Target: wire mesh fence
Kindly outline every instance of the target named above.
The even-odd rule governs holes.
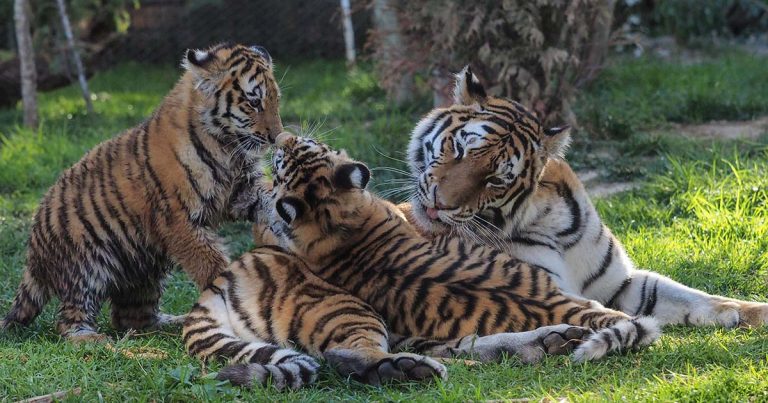
[[[179,63],[185,49],[206,47],[223,42],[240,43],[265,46],[280,61],[323,58],[342,59],[345,54],[345,43],[343,14],[339,0],[126,0],[65,0],[71,17],[76,43],[89,74],[126,61],[142,63]],[[54,2],[47,0],[27,0],[30,6],[32,31],[40,91],[56,88],[77,80],[74,64],[67,51],[65,34]],[[18,61],[14,31],[13,0],[0,0],[0,106],[10,106],[20,98]],[[354,41],[360,49],[372,24],[365,1],[352,0],[351,14],[354,30]]]

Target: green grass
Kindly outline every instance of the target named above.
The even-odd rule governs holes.
[[[575,106],[581,123],[591,131],[609,137],[624,139],[638,131],[653,128],[668,122],[693,123],[722,119],[744,120],[768,113],[768,70],[765,66],[767,58],[734,51],[721,51],[719,57],[706,59],[698,63],[682,60],[665,60],[623,58],[611,63],[601,75],[579,99]]]
[[[74,346],[60,340],[53,328],[55,302],[31,327],[0,334],[0,400],[13,400],[81,387],[80,399],[117,401],[130,400],[274,400],[461,401],[491,399],[562,397],[584,402],[597,400],[768,401],[768,329],[740,330],[672,328],[650,349],[587,364],[573,364],[565,357],[553,357],[536,366],[521,365],[513,357],[501,363],[475,366],[451,365],[447,382],[393,384],[379,389],[350,382],[325,367],[317,384],[299,391],[277,392],[267,387],[241,391],[210,379],[221,363],[204,364],[185,355],[177,330],[128,336],[111,331],[105,309],[98,322],[117,342],[110,346]],[[612,165],[618,174],[638,158],[651,158],[653,167],[631,173],[646,179],[641,189],[598,202],[598,209],[640,267],[651,268],[710,292],[765,301],[768,296],[768,213],[768,143],[765,138],[753,143],[696,142],[674,137],[652,137],[633,133],[623,143],[607,143],[626,157]],[[98,98],[95,117],[81,115],[82,103],[74,87],[40,95],[43,126],[38,134],[18,128],[19,110],[0,111],[0,256],[0,312],[6,312],[23,269],[26,235],[38,199],[62,169],[76,161],[89,147],[145,118],[176,79],[178,72],[172,68],[125,65],[94,77],[90,83]],[[283,121],[306,130],[322,121],[318,131],[328,142],[375,166],[403,166],[381,154],[401,158],[411,127],[427,107],[399,109],[388,106],[366,67],[348,76],[339,62],[315,62],[280,67],[285,71]],[[182,273],[171,278],[162,309],[181,314],[196,300],[196,290]],[[633,82],[612,81],[613,91],[594,86],[585,99],[630,102],[619,90],[635,91]],[[222,229],[236,255],[249,248],[248,224],[233,224]],[[581,138],[573,152],[578,166],[594,166],[589,149],[604,144]],[[659,75],[651,61],[647,70],[626,59],[611,68],[615,71],[633,70],[641,82]],[[656,121],[641,116],[639,127],[652,127],[671,120],[666,116]],[[635,119],[633,109],[606,109],[626,120]],[[677,68],[679,79],[699,74],[699,67]],[[662,80],[668,91],[688,91],[688,87]],[[123,352],[141,353],[149,351],[162,356],[126,356]]]

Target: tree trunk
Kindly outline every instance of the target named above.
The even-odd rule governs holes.
[[[596,10],[592,30],[592,38],[585,61],[586,67],[583,74],[576,82],[576,86],[582,86],[594,80],[602,69],[609,49],[613,23],[616,0],[601,0],[595,3]]]
[[[36,93],[37,91],[37,81],[36,71],[30,26],[31,14],[27,0],[14,0],[14,18],[18,51],[20,63],[20,71],[23,112],[23,119],[24,125],[30,128],[37,128],[38,124],[38,117]]]
[[[356,56],[354,38],[354,33],[351,15],[351,11],[350,0],[340,0],[341,5],[343,25],[343,30],[346,54],[347,64],[350,67],[354,66],[356,62]]]
[[[79,82],[83,98],[85,102],[88,113],[92,114],[94,111],[91,99],[85,72],[79,53],[76,47],[69,19],[67,14],[65,5],[63,0],[56,0],[58,10],[70,53],[76,68]]]
[[[385,59],[380,61],[383,65],[392,66],[396,64],[397,55],[403,52],[405,48],[400,28],[396,5],[396,0],[373,0],[373,19],[377,32],[381,37],[379,43],[381,57]],[[404,71],[397,79],[391,90],[391,96],[395,103],[399,105],[407,102],[413,99],[413,93],[414,85],[413,74],[409,71]]]

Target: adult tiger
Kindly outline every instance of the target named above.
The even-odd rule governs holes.
[[[601,221],[581,182],[562,157],[569,140],[568,128],[543,129],[538,119],[517,102],[488,95],[468,66],[457,77],[454,105],[433,110],[413,129],[408,155],[415,193],[410,203],[399,206],[421,232],[432,235],[452,231],[469,239],[495,246],[529,263],[547,267],[563,291],[597,301],[631,315],[651,315],[663,324],[720,325],[731,327],[741,324],[756,326],[768,322],[768,304],[742,301],[708,294],[685,286],[657,273],[636,269],[619,241]]]
[[[367,374],[382,372],[381,355],[387,356],[387,341],[409,346],[429,356],[473,353],[484,361],[498,358],[502,352],[519,355],[524,361],[535,361],[545,352],[567,352],[570,338],[585,339],[574,351],[575,360],[597,359],[612,351],[647,346],[661,334],[653,318],[634,318],[591,301],[563,294],[544,268],[528,265],[492,248],[444,236],[430,243],[414,229],[394,205],[364,190],[371,174],[364,165],[316,141],[284,133],[277,137],[272,171],[274,207],[268,230],[281,245],[306,264],[311,273],[275,275],[282,268],[258,263],[213,285],[235,285],[251,298],[247,301],[235,294],[215,290],[198,304],[219,307],[191,314],[184,331],[189,351],[206,351],[202,356],[223,355],[238,360],[245,355],[255,357],[255,364],[280,363],[280,355],[260,354],[260,348],[243,350],[243,342],[254,339],[276,343],[294,342],[309,351],[321,352],[335,364],[365,379]],[[401,336],[391,338],[378,326],[374,342],[364,335],[348,335],[357,327],[340,325],[359,316],[360,303],[351,311],[332,300],[323,303],[324,291],[337,288],[364,301],[387,322],[387,331]],[[297,305],[302,299],[304,308],[327,305],[321,315],[299,315],[292,311],[290,328],[274,312],[277,307]],[[440,373],[424,357],[407,365],[398,377],[415,377],[407,371],[413,368],[429,373]],[[327,341],[317,345],[312,340],[340,341],[349,338],[365,345],[327,349]],[[336,337],[314,335],[335,315],[349,313],[348,317],[328,326]],[[247,365],[234,377],[239,382],[254,373],[263,382],[263,369],[246,371]],[[334,286],[322,287],[303,283],[314,276]],[[285,292],[291,286],[301,291]]]
[[[31,228],[25,273],[9,313],[0,324],[0,329],[12,324],[28,325],[37,315],[52,295],[60,299],[58,331],[71,340],[98,340],[104,337],[96,331],[95,318],[104,299],[111,300],[112,323],[118,328],[142,328],[180,320],[157,312],[164,279],[174,263],[179,264],[200,288],[204,288],[228,265],[228,258],[211,227],[225,218],[242,217],[253,219],[258,207],[258,161],[266,146],[283,129],[278,111],[279,88],[273,75],[270,55],[263,48],[224,44],[205,50],[189,50],[183,62],[186,71],[149,120],[93,148],[78,162],[63,173],[42,199]]]

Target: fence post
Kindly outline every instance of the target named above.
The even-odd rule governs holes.
[[[24,125],[30,128],[37,128],[38,124],[37,99],[36,100],[37,84],[37,77],[34,52],[32,41],[30,26],[31,14],[27,0],[15,0],[14,5],[14,17],[20,64],[20,76],[23,111],[23,117]]]
[[[350,0],[341,0],[342,17],[343,25],[343,30],[345,45],[347,64],[350,67],[355,65],[356,61],[356,56],[354,40],[354,33],[351,15],[351,11]]]

